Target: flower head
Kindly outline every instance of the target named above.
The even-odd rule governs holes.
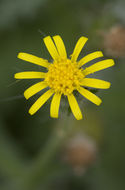
[[[77,59],[83,47],[88,39],[85,37],[81,37],[78,41],[71,56],[71,59],[67,58],[66,50],[63,42],[60,36],[57,35],[52,38],[48,36],[43,39],[46,46],[49,52],[53,59],[53,63],[50,63],[46,60],[27,53],[19,53],[18,58],[41,66],[46,68],[47,72],[36,72],[32,71],[16,73],[15,76],[16,79],[41,79],[41,81],[28,88],[24,93],[25,98],[28,99],[37,93],[44,89],[48,89],[43,95],[39,97],[37,101],[33,104],[29,110],[29,113],[32,115],[37,112],[48,99],[53,96],[51,103],[50,109],[50,113],[51,117],[58,118],[59,108],[62,95],[67,96],[70,107],[76,119],[78,120],[82,119],[82,114],[74,94],[73,94],[76,89],[79,93],[83,96],[89,100],[97,105],[100,105],[101,99],[91,92],[83,87],[90,87],[95,88],[106,89],[110,87],[110,83],[106,81],[101,80],[92,78],[87,78],[88,75],[101,70],[105,69],[114,65],[114,60],[110,59],[100,61],[84,69],[81,67],[90,61],[94,59],[102,57],[103,55],[101,51],[97,51],[84,56],[81,60],[77,61]]]
[[[63,157],[64,161],[71,165],[76,174],[81,175],[79,174],[83,174],[90,165],[93,164],[96,159],[97,152],[97,148],[98,148],[96,143],[92,138],[87,136],[88,135],[83,134],[79,133],[81,134],[76,134],[75,136],[68,139],[65,144],[63,153]]]
[[[103,45],[107,54],[108,55],[118,57],[125,57],[125,27],[121,25],[117,25],[119,26],[114,26],[109,29],[109,31],[102,31],[103,41]]]

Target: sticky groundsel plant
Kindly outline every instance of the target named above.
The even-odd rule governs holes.
[[[63,41],[59,35],[52,37],[48,36],[43,39],[43,40],[49,52],[53,59],[53,62],[51,63],[46,60],[27,53],[19,53],[18,58],[22,59],[31,63],[39,65],[46,68],[46,72],[41,72],[31,71],[16,73],[14,77],[17,79],[40,79],[40,81],[27,89],[24,93],[25,98],[28,99],[37,93],[46,88],[46,92],[39,97],[37,101],[33,104],[29,110],[29,113],[32,115],[36,113],[51,96],[53,96],[50,107],[50,116],[54,118],[58,118],[61,96],[67,96],[69,104],[73,114],[77,120],[82,120],[82,113],[79,106],[74,94],[75,91],[79,92],[81,95],[92,102],[97,105],[101,105],[101,99],[93,93],[84,87],[89,87],[103,89],[107,89],[111,86],[109,82],[98,79],[92,78],[88,78],[88,75],[101,70],[105,69],[114,65],[114,61],[112,59],[108,59],[100,61],[88,67],[84,68],[82,67],[89,62],[97,58],[103,57],[103,53],[101,51],[97,51],[93,53],[88,54],[78,61],[76,61],[82,49],[86,42],[87,42],[88,38],[82,36],[78,41],[70,58],[68,58],[65,47]]]

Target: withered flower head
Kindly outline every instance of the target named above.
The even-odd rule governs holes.
[[[65,152],[64,157],[65,161],[71,165],[76,173],[79,174],[83,173],[87,168],[89,166],[93,163],[96,157],[97,147],[95,141],[92,139],[90,137],[79,134],[72,138],[68,141],[64,152]]]
[[[123,26],[116,26],[112,27],[109,31],[101,33],[103,34],[103,45],[107,54],[108,55],[118,57],[124,57],[125,55],[125,27]]]

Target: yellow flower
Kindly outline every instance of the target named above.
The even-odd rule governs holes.
[[[89,54],[85,56],[79,61],[76,61],[83,47],[88,39],[85,37],[81,37],[78,41],[71,56],[71,59],[67,58],[66,50],[63,42],[60,36],[58,35],[52,38],[48,36],[43,39],[46,46],[49,52],[53,59],[53,63],[50,63],[46,60],[27,53],[19,53],[18,58],[41,66],[46,68],[47,72],[36,72],[32,71],[16,73],[15,76],[16,79],[42,79],[41,81],[28,88],[24,93],[25,98],[28,99],[37,93],[46,88],[48,88],[46,92],[38,98],[38,100],[33,104],[29,110],[29,113],[32,115],[37,112],[48,99],[53,95],[50,108],[50,116],[54,118],[58,118],[59,110],[60,103],[62,95],[67,96],[70,107],[76,119],[78,120],[82,119],[82,114],[76,99],[73,93],[76,90],[83,96],[89,100],[97,105],[100,105],[101,99],[91,92],[83,87],[90,87],[94,88],[107,89],[110,87],[110,83],[106,81],[101,80],[92,78],[85,78],[90,74],[105,69],[114,65],[114,60],[110,59],[100,61],[84,69],[81,67],[90,61],[94,59],[102,57],[103,55],[101,51],[97,51]]]

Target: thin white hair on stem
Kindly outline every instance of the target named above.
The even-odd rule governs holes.
[[[18,96],[14,96],[6,98],[1,99],[0,102],[6,102],[15,100],[20,99],[25,97],[22,95],[16,95]]]
[[[38,32],[44,37],[48,36],[46,35],[48,34],[46,34],[40,29],[38,29]]]
[[[21,81],[22,80],[17,80],[13,82],[6,86],[7,88],[12,86]]]

